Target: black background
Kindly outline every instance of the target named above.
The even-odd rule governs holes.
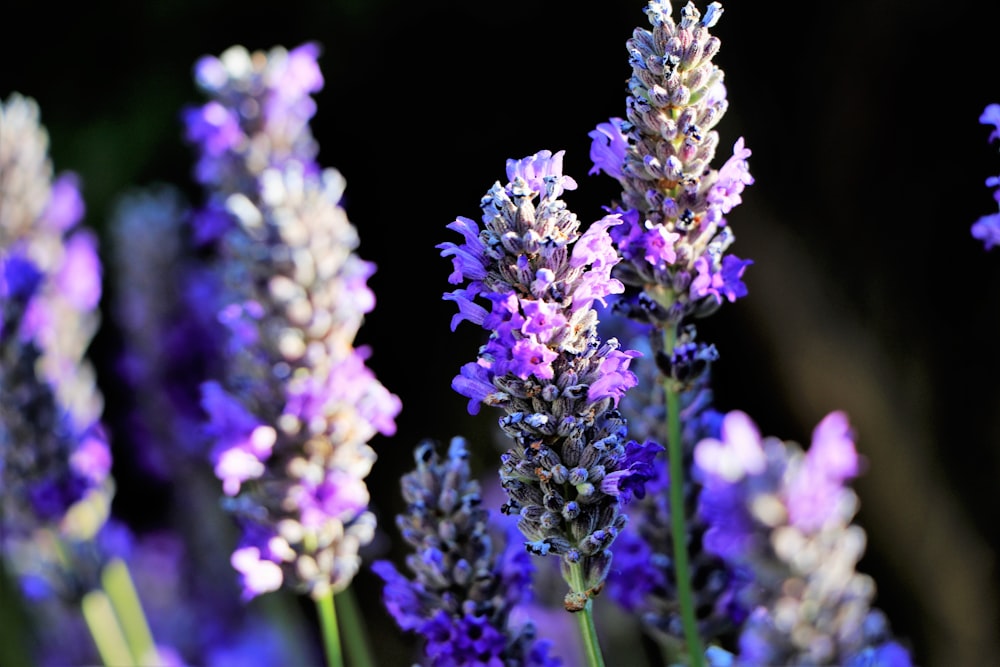
[[[1000,157],[977,118],[987,103],[1000,101],[997,49],[998,3],[892,0],[825,3],[733,1],[714,30],[724,42],[715,62],[725,70],[730,108],[720,125],[719,167],[736,137],[745,136],[755,181],[728,219],[736,233],[735,254],[756,260],[744,276],[751,294],[699,324],[701,338],[715,342],[722,356],[714,371],[717,408],[747,410],[766,433],[807,443],[812,426],[831,409],[845,409],[851,417],[870,468],[857,484],[870,549],[861,567],[878,580],[879,601],[922,665],[986,664],[1000,652],[997,553],[1000,535],[996,489],[1000,474],[998,407],[1000,259],[968,235],[977,217],[997,210],[984,179],[1000,171]],[[10,2],[1,15],[0,97],[17,91],[38,100],[56,168],[81,174],[88,224],[103,234],[114,196],[131,186],[170,181],[198,197],[189,177],[194,153],[181,141],[180,108],[202,100],[191,79],[194,60],[239,43],[253,50],[318,41],[325,80],[312,126],[321,148],[318,161],[346,175],[348,214],[362,237],[359,254],[379,266],[369,283],[379,300],[357,338],[374,349],[369,365],[403,403],[396,436],[372,441],[380,457],[368,481],[381,522],[391,532],[391,516],[401,509],[397,477],[411,467],[411,448],[423,437],[445,440],[458,433],[483,444],[480,469],[489,476],[493,415],[470,418],[449,380],[475,355],[480,334],[468,323],[450,333],[453,305],[441,300],[451,268],[434,245],[459,238],[444,226],[458,215],[479,218],[478,199],[504,172],[504,160],[545,149],[566,150],[565,169],[582,187],[565,198],[583,221],[595,220],[616,189],[609,178],[588,175],[589,129],[624,110],[627,58],[624,45],[634,26],[648,26],[639,1],[591,4],[558,0],[498,3],[377,0],[104,2],[51,6]],[[158,510],[177,489],[148,484],[129,469],[128,440],[115,439],[116,511],[140,528],[157,522]],[[363,571],[355,585],[377,633],[380,664],[407,664],[403,639],[381,609],[373,575]],[[113,424],[120,387],[112,372],[118,341],[110,313],[91,350]],[[106,303],[114,293],[115,276],[105,270]]]

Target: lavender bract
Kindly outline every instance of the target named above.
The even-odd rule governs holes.
[[[845,484],[860,471],[852,430],[844,413],[832,412],[813,431],[811,447],[804,453],[798,444],[762,437],[750,417],[736,410],[724,417],[719,438],[702,439],[695,447],[696,474],[704,486],[699,498],[699,512],[708,526],[704,539],[705,548],[721,557],[745,582],[735,597],[748,613],[738,639],[737,665],[860,665],[873,664],[910,667],[908,651],[892,637],[886,617],[871,605],[876,590],[872,578],[854,570],[865,548],[865,532],[852,522],[859,503],[856,494]]]
[[[371,568],[385,581],[384,603],[400,628],[418,633],[424,640],[424,653],[430,664],[441,667],[468,665],[555,667],[562,662],[548,655],[549,642],[535,639],[535,626],[529,622],[519,626],[512,625],[511,613],[516,606],[529,600],[532,566],[527,553],[508,539],[508,548],[498,553],[494,550],[489,511],[483,506],[478,482],[471,476],[465,439],[453,437],[444,460],[431,441],[424,441],[413,451],[417,469],[403,476],[401,486],[408,510],[397,517],[397,525],[405,541],[415,550],[405,559],[413,578],[404,577],[389,560],[376,561]]]
[[[617,408],[620,398],[637,380],[628,367],[636,352],[620,350],[617,340],[600,341],[594,302],[621,291],[621,283],[609,275],[617,260],[607,229],[620,223],[619,215],[608,215],[580,233],[578,220],[559,197],[577,184],[562,173],[562,152],[543,151],[522,160],[507,160],[507,185],[496,182],[481,202],[484,227],[462,216],[447,227],[464,235],[464,244],[439,244],[442,256],[453,258],[452,284],[468,284],[444,296],[460,306],[451,329],[465,318],[491,332],[476,361],[466,364],[453,382],[453,389],[470,399],[469,412],[476,415],[481,404],[501,408],[506,412],[499,425],[515,444],[501,457],[500,480],[509,497],[502,511],[520,514],[519,527],[532,554],[560,556],[564,576],[572,588],[566,599],[567,610],[578,611],[602,588],[612,557],[610,546],[627,522],[622,507],[633,494],[641,496],[657,446],[626,442],[626,422]],[[477,297],[490,304],[490,310],[475,301]]]
[[[357,257],[358,235],[341,205],[345,179],[333,169],[320,169],[312,160],[316,147],[307,124],[316,107],[309,94],[323,85],[316,60],[318,48],[308,44],[290,52],[277,47],[267,54],[232,47],[219,59],[207,58],[198,63],[198,81],[212,98],[204,107],[187,112],[188,135],[203,151],[197,175],[210,188],[206,213],[200,218],[201,240],[217,238],[223,287],[219,317],[228,330],[225,368],[220,378],[204,383],[202,404],[208,416],[207,432],[214,441],[212,460],[232,510],[240,519],[244,535],[231,563],[241,573],[247,598],[290,584],[319,598],[347,587],[360,566],[359,548],[373,539],[375,527],[365,480],[376,457],[368,442],[376,433],[393,435],[400,401],[383,387],[365,363],[371,351],[352,342],[375,298],[365,284],[375,267]]]

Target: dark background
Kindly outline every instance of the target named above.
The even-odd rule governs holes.
[[[1000,172],[1000,156],[977,118],[987,103],[1000,101],[996,32],[1000,6],[988,0],[965,3],[896,0],[805,3],[730,1],[714,31],[724,43],[715,61],[725,70],[730,108],[720,125],[719,167],[736,137],[745,136],[755,182],[728,218],[737,235],[733,253],[756,260],[744,276],[751,295],[699,324],[700,336],[721,350],[715,374],[716,407],[749,411],[765,433],[807,443],[812,426],[831,409],[848,411],[870,468],[857,484],[870,547],[861,567],[878,581],[879,603],[922,665],[985,665],[1000,655],[997,555],[1000,533],[996,489],[1000,474],[1000,393],[995,382],[1000,364],[1000,254],[985,252],[968,230],[977,217],[997,210],[984,179]],[[191,80],[194,60],[238,43],[252,50],[318,41],[325,81],[312,127],[321,147],[319,162],[346,175],[348,214],[362,237],[359,254],[379,266],[369,283],[379,301],[357,338],[375,350],[369,366],[403,402],[396,436],[372,441],[380,457],[368,481],[381,524],[392,532],[391,516],[400,510],[398,476],[412,467],[411,448],[423,437],[445,440],[459,433],[482,445],[481,468],[487,476],[495,414],[470,418],[449,380],[476,354],[480,334],[468,323],[450,333],[453,304],[441,301],[451,267],[433,246],[459,237],[444,226],[458,215],[479,219],[478,199],[504,172],[504,161],[545,149],[566,150],[565,169],[582,187],[565,198],[584,222],[596,219],[616,190],[610,178],[588,175],[589,130],[612,115],[623,115],[628,65],[624,44],[635,26],[647,26],[641,1],[586,4],[561,0],[500,3],[375,0],[246,2],[180,0],[154,3],[96,1],[53,8],[43,3],[8,3],[0,47],[0,97],[17,91],[38,100],[56,168],[81,174],[88,224],[103,235],[113,199],[127,187],[172,182],[197,197],[189,176],[194,154],[181,139],[180,108],[203,101]],[[129,468],[128,440],[115,439],[116,511],[140,527],[154,522],[165,499],[183,490],[149,484]],[[404,640],[381,610],[375,577],[364,571],[355,584],[373,627],[380,664],[406,664]],[[110,314],[91,348],[112,423],[121,390],[112,370],[118,341]],[[105,272],[106,295],[113,295],[115,275]]]

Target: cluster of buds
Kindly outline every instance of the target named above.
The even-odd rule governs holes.
[[[374,307],[374,297],[366,283],[375,267],[357,257],[358,235],[341,205],[345,181],[334,169],[320,169],[312,160],[316,148],[307,124],[316,107],[309,94],[322,87],[314,46],[309,44],[289,52],[282,49],[250,54],[238,46],[198,64],[198,81],[213,100],[187,113],[188,135],[203,151],[197,175],[209,188],[208,214],[201,238],[218,237],[220,285],[217,315],[228,331],[221,377],[204,383],[202,404],[208,416],[207,431],[214,443],[211,457],[232,511],[241,519],[243,538],[232,558],[248,597],[289,584],[318,598],[347,587],[360,566],[359,548],[373,539],[375,527],[365,480],[376,457],[368,442],[377,433],[393,435],[401,402],[381,385],[365,362],[371,351],[353,344],[365,314]],[[223,224],[211,223],[217,213],[224,216]]]
[[[479,483],[471,476],[465,439],[453,437],[444,461],[430,440],[420,443],[414,453],[417,468],[401,478],[402,493],[408,509],[397,517],[397,525],[404,540],[414,551],[405,559],[413,579],[403,576],[389,560],[373,562],[372,568],[385,582],[384,601],[400,628],[417,633],[425,639],[424,653],[433,665],[448,667],[473,664],[554,667],[561,663],[548,655],[549,642],[536,640],[534,626],[530,621],[516,627],[511,618],[514,607],[529,601],[532,568],[529,556],[513,539],[507,541],[507,548],[498,553],[494,549],[490,512],[483,506]]]
[[[506,185],[496,182],[481,202],[484,227],[462,216],[448,226],[464,236],[464,244],[441,243],[442,255],[453,257],[452,285],[468,281],[468,286],[444,295],[460,306],[451,328],[465,318],[491,332],[476,361],[464,365],[452,388],[470,399],[469,413],[477,413],[481,403],[505,410],[499,426],[515,443],[501,458],[500,477],[509,499],[502,510],[520,516],[518,525],[532,554],[560,556],[564,577],[572,588],[566,599],[567,610],[580,611],[603,586],[612,558],[610,546],[625,525],[624,503],[635,493],[640,496],[658,446],[626,442],[626,421],[617,409],[620,398],[637,380],[628,367],[636,352],[620,350],[617,339],[602,342],[597,332],[598,316],[593,304],[622,291],[622,285],[609,274],[618,260],[607,229],[620,223],[619,215],[608,215],[580,233],[580,224],[560,196],[576,182],[562,174],[562,153],[541,152],[520,160],[508,160]],[[473,300],[478,296],[490,303],[490,311]]]
[[[651,0],[646,10],[653,30],[637,28],[627,44],[632,69],[627,100],[627,120],[616,117],[592,130],[592,173],[605,172],[622,184],[622,225],[611,232],[623,258],[615,273],[625,284],[638,289],[638,296],[628,303],[631,317],[659,324],[677,324],[687,316],[709,314],[725,299],[733,301],[747,293],[741,277],[750,262],[725,253],[735,238],[724,217],[741,201],[740,192],[753,181],[745,163],[750,154],[741,137],[734,145],[732,157],[718,170],[711,167],[719,139],[714,128],[728,108],[722,70],[711,61],[720,48],[720,40],[708,32],[722,14],[722,7],[713,1],[703,16],[690,1],[682,10],[680,23],[674,23],[669,0]]]
[[[112,491],[110,450],[100,420],[104,403],[85,353],[98,326],[102,275],[93,232],[77,227],[85,211],[74,174],[64,174],[55,179],[48,155],[48,135],[41,123],[36,102],[16,94],[0,105],[0,356],[0,493],[4,510],[3,551],[38,529],[61,526],[80,538],[91,538],[103,522],[101,511],[84,525],[69,526],[67,512],[85,498],[95,496],[93,507],[107,507]]]

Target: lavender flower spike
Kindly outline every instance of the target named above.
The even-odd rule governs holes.
[[[316,107],[309,95],[323,85],[316,60],[318,48],[309,43],[290,52],[280,48],[250,54],[235,46],[218,58],[204,58],[197,67],[198,83],[214,97],[206,106],[187,113],[188,135],[203,152],[197,176],[210,188],[200,236],[207,241],[217,234],[223,283],[218,316],[228,330],[228,346],[221,378],[204,383],[202,404],[208,416],[207,431],[214,441],[213,464],[234,512],[242,519],[244,535],[231,563],[241,573],[247,598],[289,584],[320,599],[347,587],[360,566],[359,548],[374,538],[375,521],[365,481],[376,456],[368,441],[378,433],[393,435],[400,402],[376,378],[365,362],[371,351],[353,344],[365,314],[374,307],[374,297],[366,283],[375,266],[357,257],[358,235],[340,204],[346,182],[335,169],[321,169],[313,161],[316,147],[307,124]]]
[[[908,651],[892,638],[886,617],[871,605],[876,589],[871,578],[854,570],[865,548],[865,531],[851,522],[858,508],[858,497],[845,483],[859,473],[859,458],[846,414],[833,411],[813,430],[811,447],[804,453],[798,444],[762,437],[748,415],[735,410],[724,417],[720,437],[703,439],[695,448],[696,475],[705,483],[699,501],[699,512],[709,527],[704,537],[705,548],[721,557],[747,582],[735,596],[747,617],[741,628],[735,665],[881,665],[911,667]]]
[[[1000,245],[1000,211],[992,214],[982,216],[972,225],[971,232],[973,237],[983,242],[985,249],[989,250],[995,246]],[[984,110],[979,119],[980,123],[993,126],[994,130],[989,137],[990,143],[995,139],[1000,139],[1000,104],[990,104]],[[1000,175],[987,178],[986,183],[987,187],[995,188],[993,194],[994,199],[1000,204]]]
[[[73,527],[66,515],[72,506],[90,495],[99,497],[98,505],[111,501],[110,452],[100,419],[104,404],[85,352],[98,325],[101,282],[95,235],[87,229],[73,229],[83,218],[83,205],[75,175],[65,174],[53,180],[46,129],[39,123],[39,109],[34,100],[16,94],[0,105],[0,498],[3,502],[4,525],[2,551],[6,556],[13,541],[28,537],[35,529],[56,528],[73,531],[76,539],[89,539],[98,531],[101,521]]]
[[[327,169],[320,180],[290,166],[284,171],[268,170],[261,180],[262,200],[257,205],[242,195],[233,195],[229,202],[241,225],[224,236],[224,259],[230,302],[221,314],[232,332],[227,367],[221,382],[205,383],[203,404],[210,417],[209,430],[216,437],[215,470],[245,521],[245,541],[233,557],[233,564],[243,574],[248,596],[276,588],[289,576],[317,597],[346,587],[359,567],[358,547],[373,539],[374,516],[366,510],[369,498],[364,481],[376,457],[368,442],[377,433],[393,435],[400,404],[364,365],[370,351],[352,345],[363,315],[374,303],[365,283],[373,268],[351,251],[357,244],[356,231],[339,205],[345,182],[337,172]]]
[[[562,662],[548,655],[550,642],[536,639],[532,622],[514,627],[510,616],[514,607],[529,600],[532,566],[524,549],[510,548],[500,554],[494,551],[490,530],[490,513],[484,508],[478,482],[471,476],[465,439],[453,437],[444,461],[431,441],[424,441],[415,450],[416,469],[402,477],[401,486],[408,510],[396,518],[403,539],[415,550],[405,560],[413,576],[407,579],[390,561],[376,561],[371,568],[385,581],[384,603],[400,628],[422,635],[426,660],[437,667],[458,667],[475,664],[496,667],[556,667]]]
[[[617,408],[620,398],[637,380],[628,367],[637,352],[620,350],[617,339],[599,340],[594,302],[621,291],[623,286],[609,274],[619,259],[612,247],[607,228],[620,224],[619,215],[608,215],[580,233],[578,220],[559,196],[576,187],[574,180],[562,174],[562,152],[542,151],[525,159],[507,161],[507,185],[496,182],[481,202],[484,228],[462,216],[448,226],[464,236],[464,244],[440,243],[441,255],[454,258],[453,284],[469,284],[444,296],[458,303],[461,317],[479,324],[491,333],[476,362],[466,364],[453,382],[453,389],[470,399],[469,413],[477,413],[481,403],[505,410],[499,425],[515,444],[501,458],[500,480],[509,497],[502,511],[520,514],[519,527],[532,554],[561,556],[563,575],[572,587],[565,604],[570,611],[580,611],[603,586],[612,558],[610,546],[627,522],[621,507],[633,494],[640,495],[651,472],[650,460],[660,446],[626,442],[626,422]],[[473,301],[477,297],[489,305],[489,309]],[[574,572],[582,572],[582,581],[574,579]]]
[[[646,10],[653,30],[637,28],[627,45],[632,70],[627,101],[627,121],[616,117],[592,130],[592,174],[602,171],[622,184],[623,224],[611,231],[624,259],[615,272],[624,283],[641,290],[660,307],[652,309],[641,301],[632,303],[635,317],[660,324],[677,324],[688,315],[709,313],[725,300],[732,302],[746,294],[742,273],[752,262],[725,253],[735,238],[724,217],[739,203],[745,186],[754,183],[745,162],[751,154],[740,137],[733,145],[733,154],[720,169],[710,168],[719,139],[714,127],[728,109],[722,70],[711,61],[721,43],[709,30],[723,13],[720,3],[710,3],[703,16],[690,1],[683,7],[679,24],[674,22],[669,0],[650,0]]]

